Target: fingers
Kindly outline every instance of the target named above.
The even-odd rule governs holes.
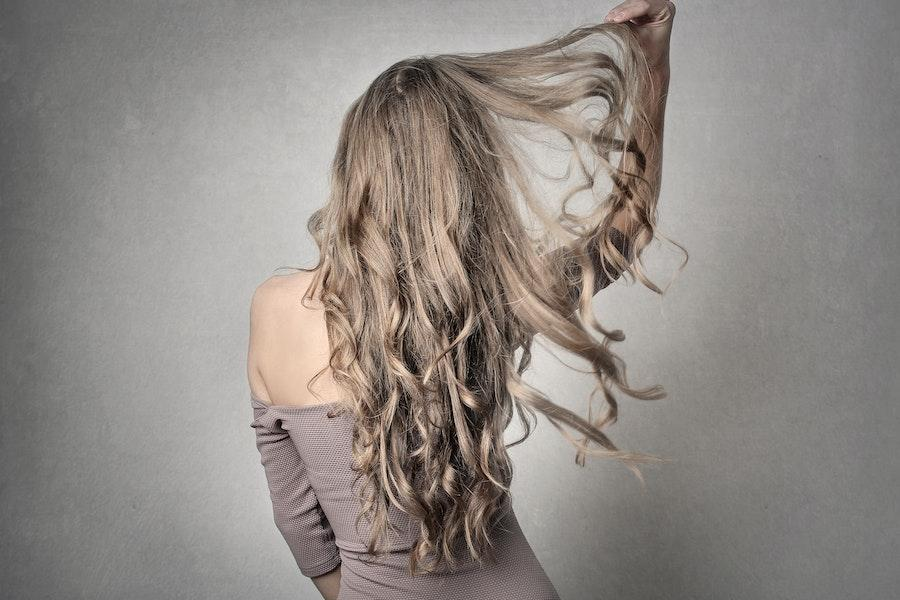
[[[608,22],[621,22],[635,18],[647,12],[651,4],[645,0],[627,0],[614,7],[608,14],[604,20]]]
[[[671,11],[670,3],[660,0],[627,0],[614,7],[605,18],[605,22],[622,22],[633,20],[644,22],[652,22],[658,20],[664,20],[665,16]]]

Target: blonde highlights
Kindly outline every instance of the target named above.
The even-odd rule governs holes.
[[[354,416],[353,465],[363,483],[362,512],[371,524],[370,553],[383,552],[391,504],[420,522],[419,539],[410,554],[410,573],[456,565],[460,543],[474,559],[491,558],[491,529],[509,492],[513,469],[507,449],[527,438],[539,411],[576,447],[579,465],[587,454],[620,459],[640,477],[635,464],[660,460],[654,456],[620,451],[601,429],[617,419],[618,407],[612,386],[639,400],[665,397],[659,386],[636,390],[628,385],[623,361],[609,349],[609,342],[625,339],[621,331],[603,329],[591,311],[592,291],[625,272],[662,294],[644,273],[640,253],[656,235],[656,188],[643,171],[658,151],[653,138],[633,133],[646,119],[637,100],[653,86],[639,46],[624,24],[603,24],[579,28],[542,44],[498,52],[421,56],[400,61],[384,71],[350,107],[343,122],[332,167],[330,197],[307,224],[320,250],[316,277],[304,299],[317,295],[324,309],[331,349],[330,366],[335,380],[347,394],[344,408]],[[592,392],[587,418],[558,405],[523,380],[536,333],[588,361],[607,406],[595,419]],[[556,216],[531,181],[534,174],[514,132],[516,124],[544,127],[563,136],[571,159],[566,176],[579,179],[562,197]],[[625,210],[633,224],[627,257],[613,241],[612,217]],[[504,431],[517,414],[526,433],[511,444],[504,443]],[[612,42],[620,57],[580,45],[596,36]],[[581,215],[568,205],[580,191],[591,195],[590,209]],[[613,191],[601,195],[596,184],[604,172],[612,180]],[[610,160],[615,151],[631,158],[617,167]],[[600,117],[585,116],[600,101],[605,109]],[[534,217],[543,226],[533,235],[526,221]]]

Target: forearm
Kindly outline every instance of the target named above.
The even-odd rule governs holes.
[[[341,577],[341,568],[339,567],[327,573],[316,577],[311,578],[312,581],[322,595],[324,600],[336,600],[339,594]]]
[[[646,161],[645,169],[642,175],[646,180],[648,185],[647,192],[655,203],[660,191],[663,153],[663,140],[665,113],[669,84],[669,71],[668,54],[652,63],[649,79],[650,83],[648,91],[639,101],[639,106],[646,118],[646,122],[633,118],[631,125],[637,146],[645,153]],[[640,173],[635,153],[625,152],[621,158],[619,168],[629,173]],[[627,233],[633,231],[631,216],[621,210],[612,221],[613,226]]]
[[[675,4],[668,0],[650,0],[641,6],[623,3],[615,7],[607,17],[607,21],[627,22],[630,31],[640,48],[649,70],[647,88],[641,98],[634,99],[636,112],[643,113],[646,120],[634,116],[630,125],[632,135],[645,159],[645,166],[642,171],[633,152],[623,152],[620,168],[627,173],[638,174],[643,181],[634,182],[628,175],[622,175],[631,192],[638,195],[643,214],[619,214],[615,215],[621,230],[631,233],[634,225],[646,224],[647,219],[655,208],[660,190],[662,168],[664,119],[668,92],[670,68],[669,63],[671,34],[676,10]],[[636,218],[638,223],[630,222]]]

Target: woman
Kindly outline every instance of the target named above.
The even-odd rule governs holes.
[[[321,252],[316,267],[269,278],[256,291],[251,304],[248,372],[257,444],[270,490],[275,521],[303,574],[311,577],[325,599],[559,598],[517,523],[509,492],[513,469],[506,449],[529,436],[535,411],[541,412],[576,446],[580,465],[587,454],[619,458],[640,477],[634,464],[658,458],[618,450],[600,429],[618,416],[611,385],[640,400],[664,397],[659,386],[641,390],[628,387],[622,362],[607,346],[625,336],[602,328],[591,313],[591,297],[626,271],[660,294],[641,269],[640,252],[654,237],[661,168],[663,116],[668,85],[668,47],[675,6],[663,0],[630,0],[617,6],[602,24],[581,28],[542,44],[500,52],[417,57],[398,62],[380,75],[350,108],[343,123],[333,165],[331,198],[308,222]],[[530,361],[531,339],[538,333],[589,361],[608,406],[600,418],[584,417],[556,405],[520,378]],[[541,126],[562,137],[578,182],[564,196],[559,216],[551,217],[531,179],[536,174],[516,140],[519,126]],[[605,171],[614,186],[584,216],[567,206],[578,191],[595,197],[595,179]],[[516,412],[526,431],[524,437],[507,445],[502,434]],[[613,42],[621,57],[584,48],[597,38]],[[543,234],[532,238],[521,210],[544,224]],[[606,109],[600,118],[587,114],[599,105]],[[618,167],[609,162],[612,151],[621,154]],[[576,440],[564,426],[585,436]]]

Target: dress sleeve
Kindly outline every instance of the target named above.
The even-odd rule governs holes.
[[[611,265],[607,265],[612,269],[612,277],[608,275],[604,267],[607,266],[602,255],[591,247],[590,255],[594,263],[597,281],[595,285],[598,291],[608,286],[623,274]],[[612,244],[626,259],[630,263],[633,259],[631,255],[631,240],[620,230],[611,226],[609,233],[609,237]]]
[[[613,281],[618,280],[623,273],[606,261],[602,253],[593,245],[588,245],[588,254],[594,266],[595,284],[594,295],[610,285]],[[632,242],[623,232],[615,227],[611,227],[609,231],[609,239],[612,244],[625,258],[628,263],[633,262]],[[563,258],[563,267],[569,277],[576,280],[581,269],[565,247],[554,251]],[[581,290],[580,284],[576,284],[569,290],[571,301],[576,302]],[[611,270],[611,275],[607,274],[607,270]]]
[[[308,577],[315,577],[329,572],[341,564],[341,560],[332,529],[316,497],[307,475],[306,467],[288,431],[282,428],[281,419],[270,409],[255,401],[253,405],[253,419],[251,426],[255,431],[256,443],[269,488],[275,524],[287,543],[302,574]]]

